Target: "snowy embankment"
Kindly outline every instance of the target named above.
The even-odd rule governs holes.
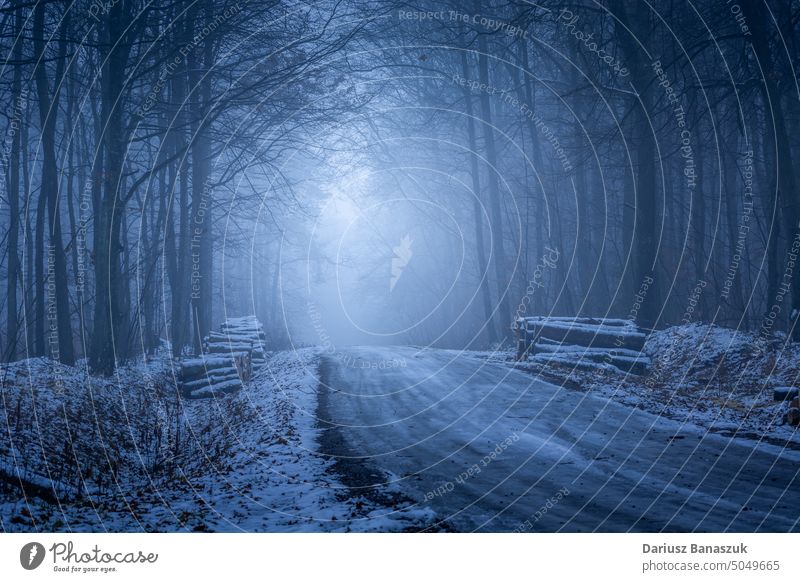
[[[638,408],[682,422],[692,423],[723,434],[747,437],[792,447],[800,446],[800,430],[784,422],[788,404],[773,400],[774,388],[782,386],[796,386],[800,378],[800,346],[778,337],[768,342],[759,342],[755,334],[704,324],[690,324],[656,331],[648,337],[644,350],[652,362],[645,376],[626,374],[609,365],[583,362],[590,365],[560,364],[556,361],[543,364],[533,359],[527,362],[513,362],[513,354],[508,352],[496,353],[489,357],[541,375],[545,380],[583,391],[589,391]]]
[[[113,378],[92,378],[77,368],[65,367],[44,359],[25,360],[0,368],[0,528],[6,531],[324,531],[412,529],[421,525],[401,511],[376,523],[369,517],[380,509],[366,499],[352,497],[331,470],[332,462],[318,453],[318,429],[316,424],[318,353],[313,349],[275,353],[244,391],[211,400],[180,402],[176,397],[174,373],[167,357],[123,369]]]

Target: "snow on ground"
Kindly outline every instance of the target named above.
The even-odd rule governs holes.
[[[427,516],[402,508],[379,520],[370,517],[388,513],[367,499],[352,496],[331,468],[333,462],[318,453],[316,417],[319,353],[314,349],[275,353],[247,387],[236,394],[210,400],[183,401],[181,406],[175,398],[174,373],[166,356],[124,368],[112,379],[91,378],[78,367],[71,368],[43,359],[25,360],[0,368],[0,528],[4,531],[330,531],[408,530],[422,528]],[[28,496],[23,496],[17,482],[22,478]]]
[[[80,365],[70,368],[39,357],[0,367],[0,528],[4,531],[381,531],[423,529],[431,522],[431,514],[400,499],[389,508],[372,498],[356,496],[342,483],[332,460],[319,453],[321,431],[317,423],[320,351],[311,348],[274,354],[245,390],[221,398],[178,402],[171,359],[164,355],[121,369],[112,379],[89,377]],[[800,431],[782,423],[787,404],[773,402],[773,387],[796,384],[800,368],[800,347],[777,338],[762,345],[753,334],[698,323],[655,332],[648,339],[645,350],[653,361],[647,376],[629,376],[602,362],[585,367],[557,363],[515,362],[513,351],[475,352],[443,351],[459,358],[489,360],[526,369],[549,382],[607,398],[681,423],[789,448],[800,449]],[[21,495],[19,480],[24,481],[27,498]],[[396,482],[388,473],[382,482]]]
[[[797,490],[799,452],[746,439],[724,437],[692,424],[649,413],[596,394],[568,389],[505,366],[460,351],[401,347],[342,347],[342,358],[325,358],[321,377],[333,388],[327,407],[330,418],[339,419],[341,430],[352,450],[367,458],[422,507],[430,508],[455,531],[568,531],[796,531],[800,505],[789,492]],[[557,491],[570,491],[542,516],[532,517]],[[376,368],[367,364],[400,357],[408,366]]]
[[[513,365],[539,375],[546,380],[573,389],[595,393],[625,404],[680,421],[694,424],[723,434],[752,438],[794,448],[800,447],[800,430],[783,422],[788,405],[773,401],[774,387],[797,385],[800,374],[800,346],[786,341],[785,337],[778,336],[768,341],[760,341],[756,334],[705,324],[689,324],[656,331],[649,336],[644,350],[653,362],[646,376],[625,375],[611,365],[589,363],[585,366],[570,364],[561,365],[555,360],[546,365],[536,362],[514,362],[514,351],[473,352],[473,356]]]

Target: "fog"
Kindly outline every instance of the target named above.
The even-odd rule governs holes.
[[[349,0],[342,2],[285,2],[240,6],[208,1],[185,13],[178,7],[151,7],[140,15],[128,1],[90,22],[64,18],[82,5],[10,9],[2,31],[7,54],[2,94],[9,113],[5,120],[2,278],[6,291],[2,345],[7,361],[45,354],[68,364],[86,358],[90,369],[107,375],[118,364],[166,349],[176,357],[201,351],[203,340],[230,316],[255,315],[265,326],[271,351],[299,345],[417,345],[465,349],[508,348],[515,342],[514,321],[525,314],[625,318],[650,331],[692,321],[793,336],[800,292],[791,260],[796,229],[794,123],[797,94],[786,52],[773,45],[761,12],[748,1],[734,14],[704,6],[696,16],[673,6],[656,9],[620,0],[595,9],[582,5],[477,2],[469,7],[444,1],[417,5]],[[143,22],[118,46],[80,40],[111,38],[120,22]],[[764,75],[760,61],[769,62],[774,76]]]

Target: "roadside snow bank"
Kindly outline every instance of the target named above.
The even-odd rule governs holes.
[[[796,385],[800,376],[800,344],[789,342],[779,336],[767,342],[759,342],[757,334],[706,324],[692,324],[674,327],[651,334],[645,348],[654,362],[649,375],[641,379],[630,377],[624,378],[623,389],[634,391],[641,395],[643,404],[650,404],[670,415],[686,419],[721,432],[753,437],[773,437],[800,443],[800,432],[784,422],[787,405],[773,401],[774,387]]]
[[[331,470],[332,461],[318,454],[316,419],[319,353],[314,348],[274,354],[245,389],[233,395],[201,401],[178,401],[170,361],[166,358],[121,369],[116,378],[91,378],[81,371],[42,359],[27,360],[1,368],[0,407],[0,529],[6,531],[340,531],[397,530],[423,528],[426,517],[410,510],[394,513],[392,519],[374,520],[379,508],[365,499],[353,498]]]
[[[800,448],[800,431],[784,422],[787,405],[773,401],[774,387],[796,385],[800,379],[800,344],[789,343],[783,336],[759,342],[756,334],[705,324],[698,323],[673,327],[650,333],[644,349],[652,363],[646,375],[640,376],[622,373],[609,366],[581,366],[553,361],[546,365],[534,361],[516,362],[510,354],[502,358],[508,363],[541,376],[545,380],[582,391],[591,391],[623,403],[683,422],[691,423],[722,434],[751,438],[784,447]]]

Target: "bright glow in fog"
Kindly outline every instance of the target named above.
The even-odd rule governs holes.
[[[463,294],[464,281],[471,278],[465,271],[465,235],[462,218],[454,214],[453,210],[423,193],[401,196],[394,182],[397,177],[388,172],[369,173],[361,168],[328,190],[328,196],[322,203],[307,242],[307,275],[304,283],[308,294],[308,328],[297,331],[297,342],[324,343],[328,340],[335,345],[440,342],[452,321],[460,316],[470,299],[470,294]]]

